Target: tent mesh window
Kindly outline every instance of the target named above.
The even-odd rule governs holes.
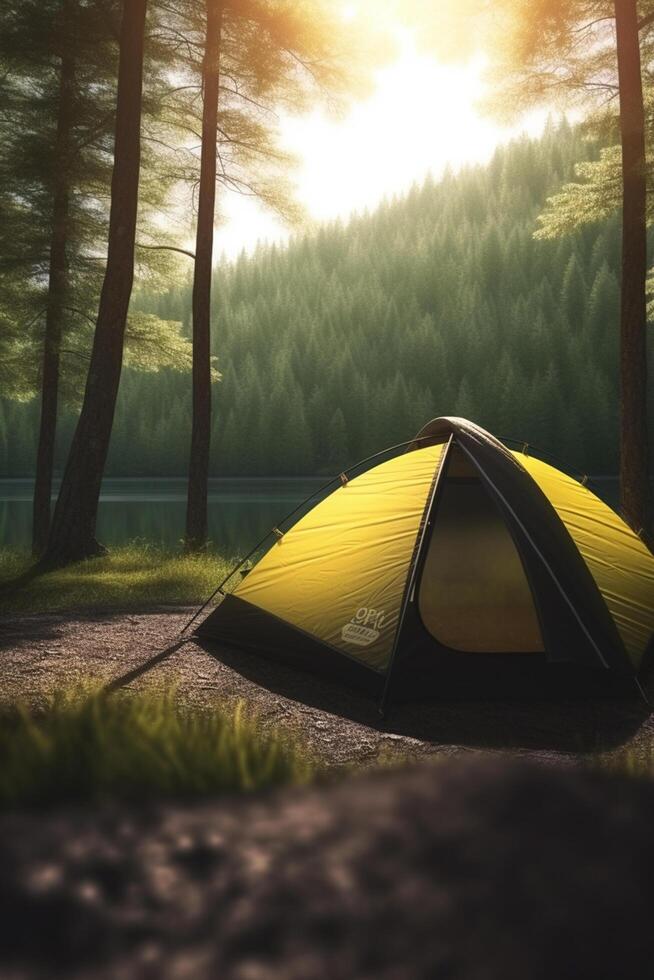
[[[453,447],[438,502],[419,587],[418,608],[425,628],[442,645],[456,651],[475,653],[539,653],[545,649],[531,591],[520,556],[502,515],[475,471],[458,448]]]

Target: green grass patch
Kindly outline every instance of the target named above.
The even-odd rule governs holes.
[[[242,703],[233,711],[218,709],[190,712],[177,703],[173,694],[122,693],[106,696],[99,691],[79,690],[54,694],[44,711],[34,714],[20,704],[0,716],[0,806],[9,807],[74,802],[99,802],[116,799],[193,798],[228,794],[306,782],[311,776],[314,767],[295,742],[280,732],[272,735],[261,730],[254,715],[248,715]]]
[[[32,563],[26,555],[8,551],[0,552],[0,614],[8,615],[15,614],[134,608],[164,604],[198,604],[209,596],[231,568],[235,562],[210,553],[191,556],[166,552],[149,546],[135,544],[114,550],[107,556],[77,563],[62,569],[40,575],[17,590],[2,591],[2,585],[25,573]]]

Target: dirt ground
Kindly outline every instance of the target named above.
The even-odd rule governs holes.
[[[331,785],[196,805],[63,810],[51,814],[0,814],[0,974],[4,980],[290,980],[636,980],[651,976],[654,942],[651,924],[654,911],[654,788],[650,782],[610,778],[586,768],[535,765],[477,754],[430,765],[352,776]]]
[[[358,768],[401,756],[423,764],[359,774],[313,787],[192,804],[120,805],[0,814],[0,976],[5,980],[316,980],[613,980],[641,980],[654,962],[654,836],[654,783],[613,777],[575,763],[587,753],[627,746],[647,753],[652,743],[652,721],[636,704],[422,704],[396,707],[382,724],[374,703],[337,685],[254,657],[226,650],[210,653],[191,642],[162,659],[157,653],[173,641],[190,612],[178,609],[134,614],[23,617],[0,625],[1,700],[40,703],[50,690],[84,680],[124,680],[127,687],[175,684],[182,702],[200,707],[245,699],[265,726],[285,725],[329,766]]]
[[[300,737],[307,748],[329,766],[363,765],[399,757],[418,759],[436,754],[450,755],[480,748],[568,763],[587,753],[631,746],[635,752],[648,752],[654,741],[654,722],[643,705],[636,702],[478,703],[435,702],[395,706],[383,722],[372,699],[333,682],[245,653],[225,649],[208,651],[191,641],[161,660],[156,655],[173,642],[193,611],[180,608],[155,612],[21,617],[0,625],[0,654],[2,666],[0,702],[21,698],[36,704],[52,689],[85,680],[109,681],[124,677],[126,690],[143,685],[175,686],[183,703],[198,707],[244,699],[258,716],[263,727],[282,725]]]

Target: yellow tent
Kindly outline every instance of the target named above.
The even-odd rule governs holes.
[[[347,480],[279,537],[265,555],[197,629],[198,636],[274,656],[316,670],[329,671],[382,694],[468,696],[622,693],[636,689],[638,672],[654,635],[654,556],[621,519],[588,488],[548,464],[525,453],[512,452],[485,431],[461,419],[438,419],[426,426],[406,450]]]

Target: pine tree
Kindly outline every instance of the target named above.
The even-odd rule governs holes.
[[[2,387],[7,396],[17,398],[42,396],[33,509],[33,551],[40,554],[47,538],[50,519],[50,501],[60,402],[79,404],[79,394],[83,387],[103,271],[96,258],[106,247],[112,127],[120,4],[114,0],[26,0],[4,4],[0,16],[0,51],[2,106],[0,119],[0,318],[3,327],[0,348],[13,380]],[[152,315],[147,324],[158,324],[155,338],[143,331],[143,322],[127,322],[127,350],[155,365],[161,340],[181,351],[175,340],[176,325],[163,325]],[[161,173],[157,179],[141,182],[140,234],[143,239],[162,238],[151,226],[152,209],[160,209],[168,184]],[[151,120],[162,112],[157,99],[156,45],[151,45],[146,116]],[[151,273],[163,263],[147,250],[141,263]],[[158,155],[151,150],[146,154],[150,163]]]
[[[45,567],[64,564],[92,556],[102,550],[95,537],[98,501],[109,445],[122,364],[125,329],[134,273],[134,255],[139,181],[143,51],[147,0],[126,0],[121,23],[120,61],[118,77],[115,144],[107,264],[100,302],[85,396],[63,478],[43,563]]]
[[[343,414],[341,409],[337,408],[330,420],[327,429],[325,462],[330,469],[346,468],[348,460],[348,448],[347,431]]]
[[[593,449],[586,464],[596,473],[616,473],[618,408],[617,337],[619,226],[614,217],[588,227],[588,239],[575,232],[562,241],[534,240],[531,255],[520,244],[530,236],[543,203],[531,193],[505,197],[504,170],[529,187],[543,185],[547,194],[573,175],[574,161],[598,157],[596,144],[585,142],[577,129],[563,127],[536,141],[526,158],[519,140],[497,151],[494,164],[426,185],[408,207],[402,198],[346,225],[325,227],[320,238],[306,234],[274,253],[267,248],[214,269],[214,288],[220,300],[212,324],[223,379],[216,390],[210,474],[265,476],[296,471],[298,455],[280,444],[291,407],[301,404],[311,446],[313,472],[332,471],[412,435],[429,418],[465,410],[495,433],[527,441],[557,455],[568,430],[581,430]],[[123,371],[109,461],[115,475],[142,472],[149,432],[167,432],[165,442],[148,461],[148,475],[185,475],[191,411],[187,379],[166,369],[157,374],[138,374],[129,366]],[[476,287],[479,240],[494,214],[501,247],[511,266],[521,265],[520,274],[503,279],[495,297]],[[188,284],[163,293],[141,293],[138,309],[185,322],[190,323],[190,288]],[[564,278],[573,254],[587,288],[581,324],[573,331],[561,314]],[[33,405],[4,402],[11,461],[18,457],[17,434],[27,443],[35,424]],[[338,408],[347,432],[347,453],[329,462],[327,430]],[[62,464],[75,417],[64,409],[56,462]],[[563,391],[566,409],[556,418],[556,391]],[[468,408],[455,405],[465,378]],[[469,227],[460,235],[461,214],[468,215]],[[134,419],[142,421],[140,442]],[[391,300],[396,314],[386,317]],[[33,471],[25,454],[25,473]]]

